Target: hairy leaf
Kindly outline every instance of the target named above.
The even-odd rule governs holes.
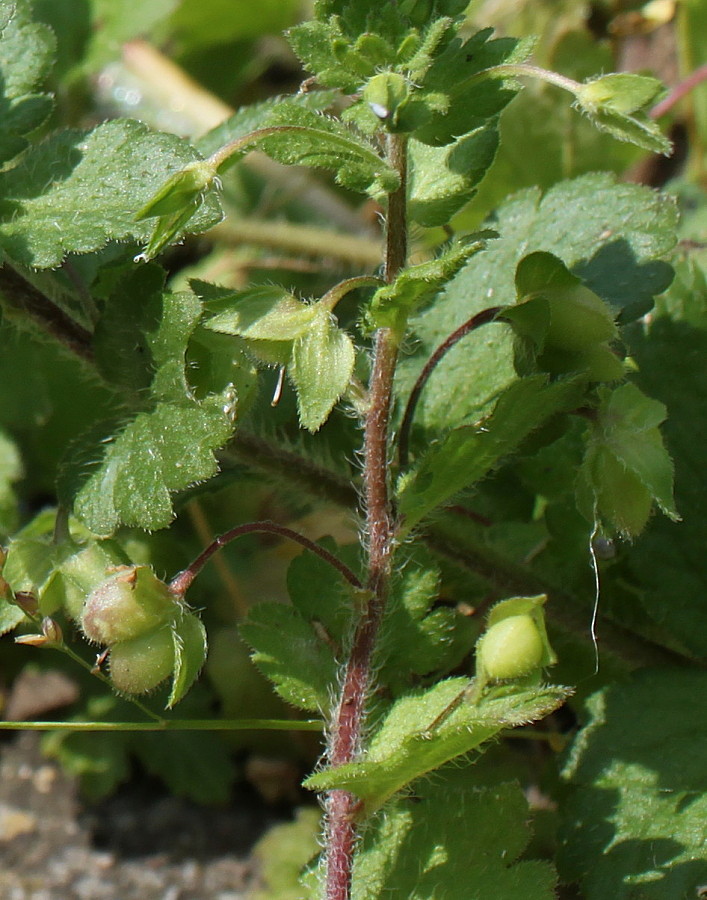
[[[275,690],[288,702],[299,708],[324,713],[329,709],[337,682],[337,665],[331,648],[297,610],[282,604],[260,603],[251,610],[247,620],[241,627],[241,635],[254,649],[253,660],[257,666],[274,684]]]
[[[283,98],[277,97],[240,108],[231,116],[195,141],[195,146],[204,157],[208,157],[226,144],[239,140],[250,133],[267,125],[271,115],[278,105],[285,101],[289,105],[301,106],[314,112],[323,112],[339,97],[339,92],[334,90],[312,90]],[[228,164],[222,164],[219,171],[224,172],[228,168]]]
[[[458,664],[471,649],[478,630],[476,622],[449,606],[437,604],[441,591],[440,574],[436,564],[419,550],[412,558],[398,563],[379,638],[378,661],[375,667],[378,681],[389,686],[396,695],[409,686],[415,676],[423,676],[435,671],[444,672]]]
[[[183,698],[198,676],[203,666],[207,652],[207,641],[205,629],[201,621],[196,615],[187,613],[179,617],[172,627],[175,655],[175,665],[171,691],[166,708],[171,708]]]
[[[378,289],[371,299],[367,318],[373,328],[385,326],[403,328],[408,316],[431,300],[471,257],[486,247],[486,239],[495,237],[495,232],[488,231],[469,236],[467,240],[454,244],[440,254],[436,259],[409,267],[403,270],[393,283]]]
[[[414,473],[403,478],[399,494],[399,510],[404,519],[403,534],[408,533],[420,520],[460,491],[481,479],[506,455],[512,452],[523,439],[552,415],[572,408],[578,401],[581,395],[575,382],[558,382],[548,385],[544,376],[533,376],[518,381],[509,387],[501,396],[491,416],[478,425],[461,427],[453,431],[425,455]]]
[[[408,900],[468,900],[473,897],[492,897],[496,900],[551,900],[554,896],[555,873],[549,864],[535,860],[518,860],[529,840],[527,803],[519,786],[511,784],[489,787],[478,787],[469,768],[457,771],[450,770],[416,786],[415,796],[396,799],[378,816],[367,831],[355,862],[352,891],[353,900],[375,900],[386,895],[404,897]]]
[[[148,241],[153,229],[153,222],[136,222],[135,215],[171,175],[196,159],[196,151],[176,136],[151,131],[142,123],[131,120],[116,120],[98,126],[90,132],[68,130],[59,132],[29,150],[17,167],[0,175],[0,245],[15,259],[23,264],[40,268],[59,266],[68,253],[86,253],[99,249],[110,241]],[[200,210],[189,222],[189,231],[203,231],[217,223],[221,216],[218,202],[209,194]]]
[[[655,78],[626,73],[617,73],[599,77],[582,84],[576,95],[577,104],[592,120],[596,126],[620,140],[630,142],[646,150],[669,155],[672,148],[671,142],[661,133],[660,128],[648,115],[649,108],[664,91],[664,86]]]
[[[283,128],[281,132],[263,137],[257,141],[257,147],[279,162],[289,165],[301,165],[334,170],[339,183],[353,190],[389,193],[396,189],[400,178],[380,156],[372,144],[341,122],[296,105],[283,102],[274,108],[265,128],[276,127]]]
[[[47,75],[54,59],[55,45],[54,35],[48,27],[33,21],[31,5],[27,0],[15,0],[11,3],[4,2],[0,9],[0,116],[3,126],[0,136],[0,162],[7,162],[19,154],[28,144],[27,136],[41,125],[51,112],[53,105],[51,95],[37,92]]]
[[[703,671],[657,670],[640,671],[627,682],[613,686],[593,696],[588,703],[590,721],[578,735],[563,774],[573,787],[563,811],[564,823],[561,833],[561,872],[566,878],[579,881],[588,900],[599,900],[610,896],[625,900],[699,896],[699,889],[707,880],[707,843],[703,826],[707,812],[707,778],[702,761],[707,750],[707,730],[703,718],[695,715],[695,702],[707,689],[707,677]]]
[[[317,306],[305,304],[283,288],[273,285],[257,285],[247,289],[222,296],[205,304],[206,319],[203,325],[208,329],[227,334],[238,335],[251,340],[280,341],[292,341],[304,334],[317,316]]]
[[[593,437],[580,476],[581,490],[588,492],[590,499],[585,501],[585,514],[592,522],[596,513],[612,527],[630,536],[640,533],[645,526],[653,499],[666,515],[673,520],[680,519],[673,500],[673,464],[664,446],[658,426],[666,417],[666,407],[658,401],[648,398],[633,384],[624,384],[603,396],[593,428]]]
[[[568,694],[567,689],[557,686],[548,686],[509,692],[499,696],[487,695],[477,703],[463,702],[453,707],[459,696],[469,685],[468,680],[457,678],[441,682],[432,688],[403,697],[395,703],[379,728],[371,737],[365,759],[325,770],[309,777],[304,786],[314,790],[344,789],[352,791],[365,802],[368,811],[374,810],[416,778],[439,767],[450,760],[473,750],[505,728],[527,723],[542,717],[562,703]]]
[[[200,315],[201,303],[190,293],[170,294],[161,290],[159,269],[148,268],[135,271],[126,281],[119,282],[106,314],[110,316],[131,310],[133,328],[98,329],[103,336],[98,344],[100,365],[115,384],[136,389],[136,394],[125,394],[126,414],[122,420],[96,423],[69,451],[59,485],[61,496],[94,534],[109,535],[122,523],[152,530],[167,526],[173,517],[171,494],[214,475],[218,469],[213,452],[225,443],[232,432],[236,398],[233,386],[197,401],[187,383],[185,373],[185,348]],[[134,328],[144,328],[143,348],[135,342]],[[123,293],[127,284],[131,289],[127,299]],[[132,366],[138,374],[129,374]]]
[[[340,398],[348,386],[355,362],[355,349],[350,337],[337,326],[330,312],[324,308],[319,308],[307,331],[294,341],[289,375],[297,391],[298,408],[301,425],[311,432],[317,431],[328,417],[334,405]]]

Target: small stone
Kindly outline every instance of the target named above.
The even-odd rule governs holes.
[[[5,803],[0,803],[0,841],[8,842],[21,835],[32,833],[37,829],[38,825],[36,817],[22,810]]]

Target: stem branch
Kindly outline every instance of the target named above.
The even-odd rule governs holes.
[[[269,533],[284,537],[301,545],[317,555],[334,568],[355,588],[359,590],[363,589],[363,585],[354,573],[340,560],[324,548],[297,532],[289,528],[270,521],[257,521],[238,526],[217,537],[191,564],[188,568],[176,575],[169,585],[170,592],[179,597],[183,597],[195,578],[213,555],[226,544],[244,535],[254,533]]]
[[[407,468],[408,460],[410,431],[415,411],[422,391],[434,369],[449,350],[465,336],[485,324],[497,320],[504,307],[491,307],[476,314],[446,338],[430,357],[421,372],[410,394],[400,427],[398,442],[398,452],[399,466],[401,470]]]
[[[91,334],[68,315],[54,302],[7,264],[0,267],[0,296],[9,309],[25,316],[41,329],[85,362],[94,362]]]

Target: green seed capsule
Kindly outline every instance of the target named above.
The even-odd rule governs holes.
[[[130,566],[123,569],[105,581],[93,590],[86,601],[81,617],[81,627],[88,639],[99,644],[111,645],[134,638],[170,621],[178,611],[178,604],[165,583],[160,581],[147,566]]]
[[[163,627],[130,640],[121,642],[112,647],[110,655],[110,673],[112,681],[117,690],[131,694],[140,694],[148,692],[155,688],[172,673],[175,661],[174,646],[172,632],[169,627]]]
[[[542,636],[532,616],[525,614],[506,617],[490,627],[478,644],[477,659],[481,668],[489,679],[500,680],[519,678],[528,675],[540,666],[544,652]]]

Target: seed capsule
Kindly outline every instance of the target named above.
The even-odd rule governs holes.
[[[81,627],[88,639],[97,643],[111,645],[126,641],[153,630],[171,620],[178,610],[178,604],[166,585],[161,581],[145,565],[125,568],[109,578],[92,591],[85,604],[81,618]]]
[[[120,691],[132,694],[140,694],[148,692],[155,688],[173,672],[175,658],[172,633],[170,627],[162,627],[130,640],[121,642],[113,646],[110,653],[110,676],[115,687]]]
[[[490,627],[478,644],[477,659],[482,670],[489,679],[502,680],[524,677],[539,667],[543,658],[544,649],[542,636],[532,616],[527,614],[506,617]]]

